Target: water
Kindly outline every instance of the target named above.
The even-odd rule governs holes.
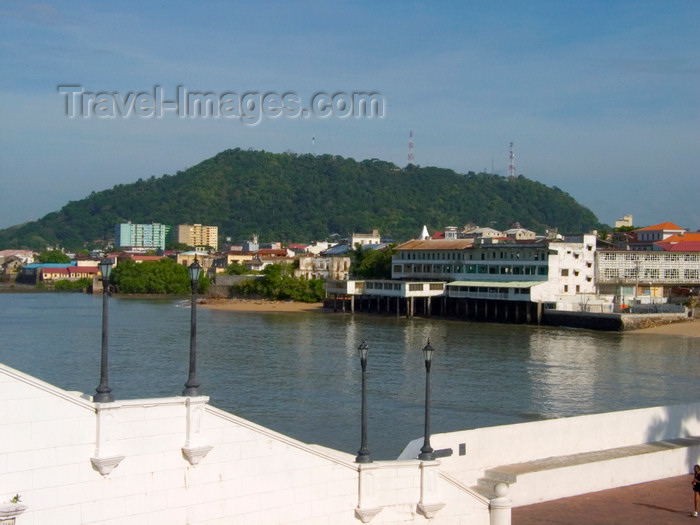
[[[215,406],[304,441],[321,444],[355,454],[360,446],[360,399],[361,371],[356,347],[363,341],[368,342],[368,422],[370,451],[375,459],[394,459],[410,440],[423,435],[425,370],[421,349],[429,338],[436,351],[431,372],[432,393],[431,426],[433,433],[533,420],[700,400],[700,339],[629,333],[623,334],[527,326],[340,314],[274,314],[216,311],[198,307],[198,381]],[[93,394],[99,383],[102,297],[77,294],[0,294],[0,362],[63,388]],[[187,299],[142,299],[112,298],[109,303],[110,385],[117,400],[180,395],[188,375],[190,307]]]

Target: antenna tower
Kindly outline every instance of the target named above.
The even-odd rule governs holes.
[[[509,165],[509,179],[512,180],[515,178],[515,160],[514,147],[513,142],[510,142]]]
[[[408,150],[408,164],[415,164],[414,142],[413,131],[410,131],[409,137]]]

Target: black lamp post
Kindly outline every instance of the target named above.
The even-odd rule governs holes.
[[[434,351],[433,347],[430,344],[429,340],[422,350],[424,355],[426,371],[425,407],[425,420],[424,443],[419,456],[418,459],[426,461],[434,460],[434,452],[430,444],[430,375],[431,363]]]
[[[195,256],[194,262],[188,268],[190,278],[192,293],[191,316],[190,354],[189,367],[189,375],[188,380],[185,384],[185,388],[182,395],[191,397],[201,395],[200,385],[196,378],[196,300],[198,284],[198,280],[202,269]]]
[[[366,387],[366,373],[367,357],[369,349],[368,345],[363,341],[358,348],[362,371],[362,399],[361,422],[362,429],[361,438],[361,446],[356,457],[356,463],[368,463],[372,462],[367,441],[367,432]]]
[[[93,401],[102,403],[107,402],[114,402],[114,397],[108,384],[108,307],[109,285],[109,279],[113,262],[110,258],[103,258],[98,265],[101,273],[103,286],[102,334],[101,363],[101,372],[100,383],[96,390],[97,394],[93,397]]]

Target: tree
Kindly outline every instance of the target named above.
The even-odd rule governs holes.
[[[365,250],[359,249],[363,253],[358,262],[353,265],[352,273],[359,277],[367,279],[391,279],[392,256],[395,252],[396,245],[393,244],[383,249],[369,249]]]
[[[228,265],[225,271],[225,274],[230,275],[244,275],[250,273],[250,272],[245,265],[235,261]]]
[[[134,294],[187,294],[191,292],[191,285],[188,270],[185,265],[177,264],[173,259],[163,258],[157,261],[149,261],[141,263],[136,263],[132,260],[121,261],[114,270],[111,277],[111,281],[119,293]],[[210,281],[202,272],[198,284],[198,292],[207,293],[210,286]]]
[[[322,280],[316,279],[308,280],[294,277],[292,267],[288,265],[273,264],[265,267],[262,271],[262,277],[244,281],[232,287],[236,294],[246,297],[261,297],[273,300],[290,300],[304,302],[317,302],[323,299],[325,292]]]
[[[69,263],[71,258],[60,250],[52,250],[50,251],[44,251],[39,254],[38,258],[39,262],[44,263]]]

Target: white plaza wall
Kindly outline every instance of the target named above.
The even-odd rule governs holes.
[[[489,469],[550,458],[561,458],[563,467],[533,474],[519,475],[509,491],[514,506],[685,474],[692,472],[692,465],[700,462],[700,443],[686,448],[663,450],[649,454],[636,454],[608,461],[604,460],[569,467],[564,456],[615,449],[700,435],[700,402],[683,405],[640,409],[500,426],[433,435],[430,440],[434,449],[453,448],[453,456],[443,458],[441,468],[467,486],[475,486]],[[418,439],[408,445],[400,458],[416,457],[423,441]],[[465,453],[460,455],[460,445]]]
[[[486,525],[490,522],[489,501],[464,486],[458,479],[443,470],[440,461],[422,462],[415,460],[377,462],[360,466],[354,462],[354,456],[323,447],[303,443],[207,405],[207,397],[119,401],[95,405],[88,396],[66,392],[0,364],[0,511],[12,506],[6,503],[17,493],[26,509],[17,518],[17,525],[72,524],[279,524],[425,523],[427,515],[435,524]]]

